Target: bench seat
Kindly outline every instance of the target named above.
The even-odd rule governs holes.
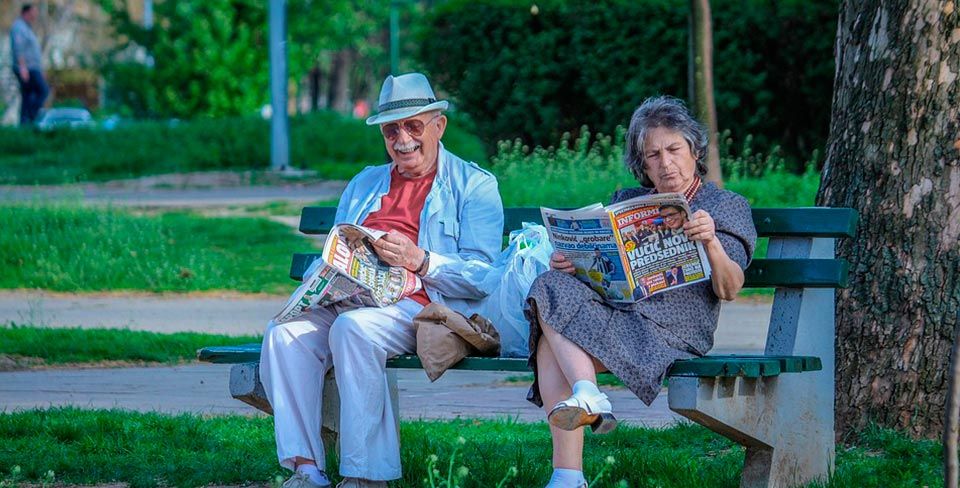
[[[775,376],[784,373],[792,373],[822,370],[822,364],[819,358],[810,356],[719,355],[679,361],[675,362],[668,372],[668,376],[701,377],[739,377],[754,378]],[[261,344],[246,344],[238,346],[227,346],[207,347],[198,351],[198,358],[202,361],[221,364],[233,364],[254,362],[259,361]],[[526,359],[516,358],[467,357],[449,369],[457,369],[483,371],[530,372]],[[420,360],[416,355],[405,355],[388,360],[386,367],[404,369],[423,369]]]

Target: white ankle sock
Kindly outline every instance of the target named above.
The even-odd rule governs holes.
[[[305,474],[310,480],[313,483],[321,486],[330,484],[330,481],[324,472],[319,469],[316,465],[308,464],[302,464],[296,467],[296,473]]]
[[[572,388],[574,395],[579,396],[584,396],[591,397],[600,395],[601,393],[595,383],[590,381],[584,380],[579,381],[575,382]]]
[[[551,478],[546,488],[579,488],[586,482],[582,471],[562,468],[555,468]]]

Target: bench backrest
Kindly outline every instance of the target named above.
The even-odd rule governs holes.
[[[753,209],[753,219],[759,237],[794,239],[810,239],[854,237],[857,215],[853,209],[839,208],[809,207],[805,208]],[[846,287],[848,265],[845,260],[832,258],[823,259],[773,258],[754,259],[746,271],[745,287],[826,288]],[[304,207],[299,228],[302,233],[313,235],[326,234],[334,224],[335,207]],[[504,234],[522,227],[523,222],[543,223],[539,208],[505,208]],[[313,260],[319,258],[319,253],[299,253],[294,255],[290,271],[291,278],[300,280],[305,270]]]

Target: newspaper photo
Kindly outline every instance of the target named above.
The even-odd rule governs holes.
[[[554,248],[574,264],[576,276],[610,302],[635,302],[658,293],[708,279],[711,271],[701,243],[689,241],[683,231],[683,226],[691,212],[684,197],[676,192],[638,197],[605,207],[599,204],[572,210],[541,209],[544,224],[547,228]]]
[[[326,306],[347,299],[353,299],[365,306],[383,307],[393,304],[421,289],[422,283],[418,276],[402,267],[389,265],[381,260],[374,250],[372,242],[382,237],[385,232],[350,224],[340,224],[333,228],[326,239],[323,250],[319,258],[310,263],[303,275],[303,281],[274,319],[277,323],[287,321],[301,314],[308,308],[314,306]]]

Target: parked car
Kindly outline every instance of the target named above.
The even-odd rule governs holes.
[[[36,128],[43,131],[63,128],[95,128],[96,124],[90,112],[84,108],[51,108],[51,109],[43,111],[36,121]]]

